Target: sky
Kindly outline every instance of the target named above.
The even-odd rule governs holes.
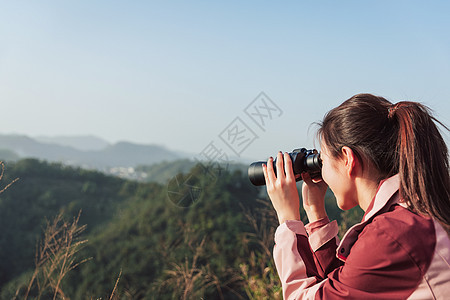
[[[321,120],[326,112],[357,93],[366,92],[385,97],[394,103],[403,100],[422,102],[433,109],[438,119],[450,126],[450,5],[448,1],[86,1],[0,1],[0,133],[35,136],[80,135],[96,135],[112,143],[119,141],[163,145],[170,149],[200,155],[217,153],[257,160],[264,159],[280,150],[287,151],[301,147],[315,147],[313,123]]]

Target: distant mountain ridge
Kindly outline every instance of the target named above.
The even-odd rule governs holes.
[[[74,136],[40,136],[34,137],[35,140],[42,143],[51,144],[56,144],[62,146],[67,146],[83,151],[97,151],[102,150],[111,145],[109,142],[101,138],[91,135],[78,135]]]
[[[134,167],[140,165],[149,165],[163,161],[171,161],[185,157],[183,155],[169,150],[163,146],[157,145],[149,145],[137,144],[129,142],[119,142],[114,144],[110,144],[103,140],[93,137],[89,137],[90,141],[95,143],[96,150],[81,150],[83,147],[76,147],[72,144],[77,140],[84,140],[80,137],[76,137],[72,139],[66,137],[50,138],[33,138],[23,135],[8,135],[0,134],[0,154],[3,152],[13,153],[19,158],[31,157],[54,162],[61,162],[72,165],[88,168],[103,169],[113,167]],[[103,144],[104,148],[98,149]]]

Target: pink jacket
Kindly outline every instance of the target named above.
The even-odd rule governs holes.
[[[363,218],[362,222],[353,226],[338,245],[338,227],[336,221],[330,222],[326,218],[310,224],[305,227],[301,221],[287,221],[278,227],[275,234],[274,259],[282,285],[284,299],[450,299],[450,238],[439,223],[431,219],[412,213],[399,200],[399,176],[395,175],[381,183],[375,197]]]

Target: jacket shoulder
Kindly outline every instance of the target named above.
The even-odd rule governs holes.
[[[389,211],[374,217],[371,223],[367,225],[365,229],[367,236],[371,236],[375,239],[380,235],[386,235],[407,253],[421,271],[422,275],[425,274],[433,256],[436,244],[436,238],[435,227],[432,219],[428,217],[417,214],[399,205],[395,205]]]

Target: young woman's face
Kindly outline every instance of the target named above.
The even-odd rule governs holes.
[[[358,204],[354,194],[355,190],[352,182],[347,174],[347,169],[345,165],[345,160],[342,158],[336,158],[332,157],[327,148],[324,142],[322,140],[321,145],[322,173],[322,178],[328,185],[333,192],[336,198],[337,204],[342,210],[347,210],[352,208]]]

